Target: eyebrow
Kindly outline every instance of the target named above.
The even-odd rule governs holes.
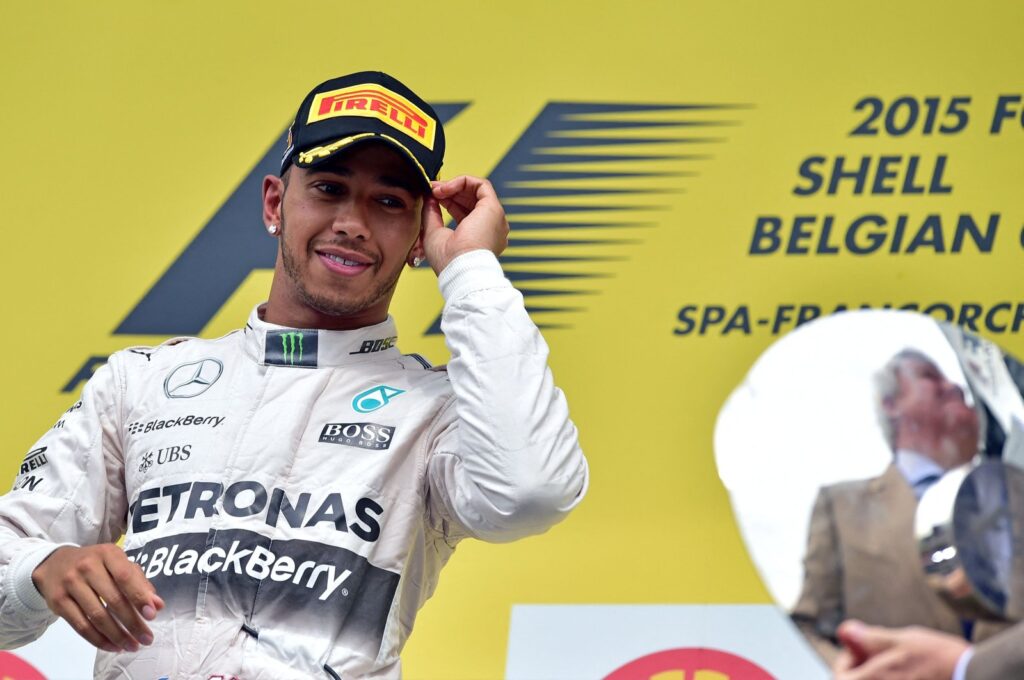
[[[378,177],[378,181],[387,186],[403,189],[411,195],[416,196],[423,192],[417,190],[414,184],[404,179],[395,177],[388,175],[382,175]]]
[[[422,192],[415,183],[405,179],[386,174],[377,176],[375,180],[382,184],[389,187],[402,189],[414,196],[419,196]],[[317,167],[311,169],[314,174],[321,173],[329,173],[339,175],[345,177],[351,177],[354,173],[348,166],[341,164],[326,164],[325,166]]]

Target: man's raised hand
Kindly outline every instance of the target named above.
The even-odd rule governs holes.
[[[62,546],[55,551],[33,570],[32,580],[52,611],[66,620],[76,632],[96,647],[110,652],[138,650],[140,644],[147,645],[153,643],[153,635],[145,621],[153,619],[164,604],[138,565],[131,562],[120,548],[112,543],[85,547]]]
[[[509,225],[494,188],[488,180],[469,176],[461,176],[447,181],[432,183],[432,197],[427,198],[424,205],[423,234],[423,243],[426,256],[435,272],[439,274],[455,257],[469,251],[481,249],[489,250],[498,256],[508,244]],[[454,231],[445,228],[439,205],[444,207],[455,220],[457,225]]]

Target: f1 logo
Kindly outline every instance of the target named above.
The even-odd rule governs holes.
[[[743,104],[697,103],[618,103],[548,102],[488,176],[505,207],[514,234],[500,260],[506,275],[525,297],[529,313],[541,329],[571,328],[573,315],[583,311],[603,279],[609,279],[646,228],[660,226],[657,220],[664,194],[683,192],[699,166],[712,158],[707,147],[727,141],[720,131],[739,122],[731,119],[736,110],[750,108]],[[288,140],[285,131],[205,226],[114,330],[115,335],[173,336],[198,335],[253,270],[274,268],[277,241],[262,237],[251,225],[262,221],[258,196],[262,178],[279,171],[279,155]],[[72,392],[106,358],[93,355],[62,388]],[[433,105],[442,124],[448,124],[469,106],[468,101]],[[440,309],[437,316],[423,334],[440,334]]]

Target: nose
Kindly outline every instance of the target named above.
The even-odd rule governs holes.
[[[347,201],[339,207],[332,224],[332,231],[339,236],[345,236],[351,239],[367,240],[370,235],[367,216],[357,201]]]

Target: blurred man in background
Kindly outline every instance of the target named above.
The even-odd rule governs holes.
[[[989,626],[977,626],[974,632],[926,585],[912,528],[917,501],[945,471],[969,462],[978,450],[979,422],[975,410],[966,403],[962,390],[948,379],[927,355],[909,348],[894,355],[875,376],[876,404],[882,431],[894,454],[892,462],[881,476],[823,487],[819,492],[810,521],[802,591],[791,617],[814,647],[831,664],[836,663],[841,649],[837,632],[840,623],[849,617],[884,626],[918,625],[957,636],[983,636],[993,632]]]

